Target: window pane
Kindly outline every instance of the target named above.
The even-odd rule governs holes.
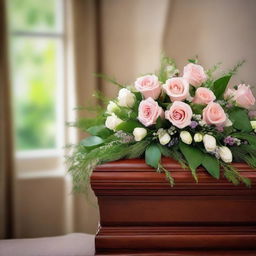
[[[56,147],[56,104],[57,64],[57,58],[58,40],[35,38],[25,38],[13,37],[11,45],[13,92],[14,120],[15,124],[16,146],[17,150],[43,149]]]
[[[40,31],[49,32],[56,31],[60,29],[60,20],[58,16],[60,10],[60,6],[61,0],[8,0],[9,18],[10,28],[13,30]]]

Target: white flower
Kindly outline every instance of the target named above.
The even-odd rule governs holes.
[[[165,145],[169,143],[171,139],[171,137],[166,131],[162,133],[159,133],[158,137],[159,139],[159,141],[161,145]]]
[[[224,126],[227,127],[234,125],[233,124],[231,120],[229,119],[228,118],[225,122]]]
[[[108,116],[105,122],[105,126],[110,129],[112,130],[116,130],[115,129],[119,124],[123,122],[120,118],[119,118],[113,113],[112,112],[111,116]]]
[[[220,157],[223,161],[227,163],[231,163],[232,161],[232,153],[228,147],[224,146],[218,148],[218,153]]]
[[[138,127],[133,130],[133,134],[135,138],[135,141],[141,141],[147,134],[147,130],[144,128]]]
[[[117,111],[118,107],[116,103],[112,101],[109,101],[109,104],[107,106],[107,113],[112,114],[116,109]]]
[[[120,89],[118,96],[118,103],[120,106],[127,107],[132,107],[134,105],[135,101],[135,95],[129,90],[125,88],[121,88],[123,89]]]
[[[250,121],[251,125],[253,129],[256,129],[256,121]]]
[[[180,133],[180,137],[182,141],[183,142],[187,144],[191,144],[193,139],[192,138],[191,134],[187,131],[183,131]]]
[[[197,142],[201,142],[203,139],[203,135],[200,133],[196,133],[194,136],[194,141]]]
[[[204,134],[203,140],[204,146],[207,152],[213,152],[215,150],[217,146],[216,145],[216,140],[213,136],[206,134],[205,136]]]
[[[206,124],[207,123],[203,120],[200,120],[199,123],[200,126],[205,126]]]

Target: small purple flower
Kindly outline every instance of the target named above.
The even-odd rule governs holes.
[[[189,126],[193,129],[194,129],[198,126],[198,122],[194,121],[191,121],[190,125]]]
[[[217,126],[216,129],[217,131],[222,132],[224,131],[224,127],[222,126]]]
[[[224,143],[227,145],[233,146],[235,143],[235,139],[233,137],[229,136],[228,136],[224,139]]]
[[[248,114],[250,119],[252,119],[256,118],[256,111],[255,110],[251,110],[251,112],[250,110]]]
[[[227,103],[226,106],[228,108],[232,108],[233,106],[233,104],[231,103]]]
[[[170,142],[169,142],[167,146],[170,147],[178,143],[179,141],[178,137],[173,138]]]

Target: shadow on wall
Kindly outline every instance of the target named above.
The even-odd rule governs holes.
[[[240,60],[245,59],[246,62],[237,75],[232,80],[233,84],[239,83],[244,80],[251,85],[255,86],[256,77],[255,71],[256,61],[256,53],[255,49],[256,43],[256,24],[255,19],[256,5],[256,1],[252,0],[195,0],[191,1],[187,0],[173,0],[170,5],[165,26],[163,42],[163,48],[168,56],[175,58],[179,67],[183,66],[187,59],[197,55],[199,56],[199,61],[206,67],[210,67],[219,62],[223,62],[222,69],[229,69]],[[256,92],[256,88],[254,87],[254,92]]]

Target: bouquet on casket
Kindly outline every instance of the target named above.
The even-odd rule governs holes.
[[[188,64],[184,68],[181,74],[177,68],[174,61],[167,57],[162,57],[160,70],[155,74],[147,74],[140,77],[131,85],[125,86],[104,75],[98,75],[120,87],[118,97],[109,101],[101,97],[101,101],[106,104],[106,108],[99,108],[96,118],[83,118],[72,124],[91,135],[85,138],[76,145],[68,159],[70,172],[73,178],[74,190],[85,191],[88,187],[93,169],[100,164],[121,159],[145,158],[145,162],[159,173],[163,172],[172,186],[175,182],[171,175],[170,170],[166,170],[161,161],[162,156],[169,157],[176,160],[185,168],[190,170],[196,182],[198,182],[196,170],[199,166],[203,166],[210,175],[217,179],[223,176],[235,184],[243,183],[250,187],[250,180],[242,176],[231,164],[234,161],[240,162],[244,161],[252,167],[256,168],[256,111],[250,110],[256,102],[249,85],[241,84],[228,88],[229,81],[243,62],[238,63],[233,69],[225,73],[215,80],[213,73],[219,68],[219,64],[210,69],[206,70],[199,64],[197,59],[190,59]]]

